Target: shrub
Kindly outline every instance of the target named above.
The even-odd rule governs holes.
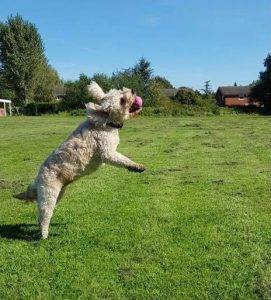
[[[216,115],[220,114],[220,108],[218,107],[199,107],[201,106],[183,104],[172,102],[168,102],[167,105],[156,107],[145,107],[142,111],[142,115],[147,116],[207,116]]]
[[[95,73],[91,79],[92,80],[96,82],[103,90],[104,92],[108,92],[109,90],[113,88],[112,78],[109,76],[103,73]]]
[[[189,88],[184,87],[179,89],[176,95],[173,99],[175,101],[179,103],[186,104],[190,105],[195,104],[196,101],[199,96],[194,90]]]
[[[145,105],[145,106],[158,107],[165,107],[169,105],[170,105],[171,100],[161,92],[161,85],[158,83],[154,81],[152,81],[149,85],[146,92]]]
[[[203,108],[206,110],[213,112],[215,114],[219,114],[219,112],[220,110],[218,105],[217,104],[215,99],[211,97],[197,97],[195,103],[196,106]]]
[[[152,78],[151,81],[153,81],[157,83],[162,87],[160,88],[168,89],[173,88],[173,85],[170,83],[171,82],[164,77],[158,76],[156,76]]]
[[[132,89],[139,95],[145,99],[146,97],[146,89],[143,81],[139,74],[135,74],[132,69],[128,69],[126,70],[120,71],[113,73],[112,77],[112,86],[117,89],[121,89],[125,87]]]
[[[90,80],[91,79],[86,76],[87,75],[81,74],[79,78],[79,80],[73,82],[69,81],[65,83],[66,90],[66,94],[64,99],[60,102],[61,110],[66,110],[68,111],[76,109],[84,109],[85,105],[85,103],[92,101],[93,101],[87,89],[87,85],[89,84]]]
[[[60,106],[58,102],[43,102],[37,103],[31,102],[22,107],[22,111],[24,115],[28,115],[35,116],[45,114],[57,114],[60,110]]]

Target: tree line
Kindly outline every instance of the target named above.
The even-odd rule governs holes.
[[[14,17],[12,16],[8,18],[6,22],[0,23],[0,87],[1,97],[14,100],[16,105],[23,105],[30,101],[49,101],[53,100],[53,89],[56,84],[60,83],[60,79],[55,69],[49,64],[44,51],[44,45],[35,25],[27,21],[23,20],[21,16],[17,15]]]
[[[8,17],[7,22],[0,22],[0,97],[14,100],[15,106],[23,106],[29,103],[37,103],[52,102],[55,100],[54,89],[57,85],[61,85],[65,86],[65,96],[62,100],[62,108],[69,109],[84,108],[84,104],[92,100],[89,95],[86,88],[91,80],[96,81],[106,92],[112,88],[121,88],[124,86],[134,89],[137,93],[143,97],[147,106],[161,106],[170,99],[161,93],[161,89],[169,89],[174,87],[165,77],[154,76],[150,61],[142,57],[138,60],[134,66],[114,72],[110,75],[101,73],[97,73],[90,77],[82,73],[77,80],[64,81],[60,79],[56,70],[49,64],[45,54],[43,42],[41,37],[35,25],[23,19],[20,15]],[[195,98],[199,98],[201,94],[190,89],[180,89],[175,98],[177,102],[185,103],[184,97],[188,97],[187,103],[194,103]],[[205,94],[211,94],[207,81]]]
[[[87,91],[87,86],[91,80],[96,81],[106,92],[112,88],[121,88],[125,86],[133,89],[144,98],[146,106],[155,107],[172,107],[172,102],[187,105],[205,105],[209,102],[213,107],[214,103],[214,95],[210,85],[210,81],[205,82],[204,87],[200,92],[186,87],[179,88],[177,93],[171,99],[162,92],[162,89],[170,89],[174,86],[165,78],[160,76],[154,75],[150,61],[143,57],[138,60],[134,66],[114,72],[110,75],[102,73],[97,73],[90,77],[82,73],[77,80],[71,81],[65,81],[61,80],[56,70],[50,65],[46,57],[42,39],[35,25],[23,19],[20,15],[8,17],[7,22],[0,22],[0,98],[11,99],[15,106],[24,106],[30,103],[51,103],[55,102],[54,88],[59,85],[65,86],[65,95],[61,102],[62,109],[65,110],[84,108],[84,104],[92,100]],[[271,93],[271,55],[268,55],[264,63],[265,71],[261,72],[258,80],[253,83],[253,96],[266,105],[271,103],[270,97]]]
[[[269,53],[264,61],[264,64],[265,70],[261,72],[260,71],[259,77],[257,81],[253,82],[252,87],[252,96],[257,99],[260,103],[262,103],[267,111],[271,111],[271,56]]]

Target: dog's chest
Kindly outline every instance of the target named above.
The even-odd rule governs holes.
[[[117,150],[116,149],[119,143],[119,137],[118,130],[116,129],[109,129],[111,130],[98,132],[95,138],[96,140],[96,151],[102,153],[105,152]]]

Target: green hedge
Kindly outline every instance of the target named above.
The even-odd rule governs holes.
[[[224,114],[225,112],[212,101],[203,101],[194,105],[190,105],[177,103],[171,100],[160,103],[163,105],[152,107],[143,107],[142,115],[149,116],[190,116],[213,115]],[[16,108],[16,112],[13,108],[13,113],[19,115],[37,116],[44,114],[57,114],[66,111],[69,115],[76,116],[85,116],[85,109],[80,109],[68,110],[64,108],[61,102],[42,102],[40,103],[30,103],[20,108]]]
[[[21,111],[22,111],[23,114],[26,115],[36,116],[44,114],[56,114],[60,112],[61,111],[61,107],[59,102],[43,102],[37,103],[31,102],[24,106]]]
[[[216,105],[202,106],[181,104],[172,102],[170,105],[168,105],[157,107],[147,107],[143,108],[142,113],[142,115],[149,116],[199,116],[218,115],[221,113],[220,108]]]

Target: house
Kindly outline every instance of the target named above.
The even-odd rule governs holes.
[[[171,88],[161,89],[161,92],[166,96],[170,98],[172,98],[176,96],[179,91],[183,91],[194,92],[193,89],[186,87],[182,87],[184,86],[177,88]]]
[[[166,96],[170,98],[171,98],[175,97],[179,89],[173,88],[167,88],[165,89],[161,89],[161,92]]]
[[[56,100],[61,100],[65,97],[66,93],[66,88],[62,85],[58,85],[54,87],[53,94]]]
[[[216,100],[218,105],[223,106],[233,107],[234,106],[245,106],[254,105],[258,106],[258,103],[250,96],[251,94],[251,87],[249,86],[223,86],[219,87],[216,93]]]

